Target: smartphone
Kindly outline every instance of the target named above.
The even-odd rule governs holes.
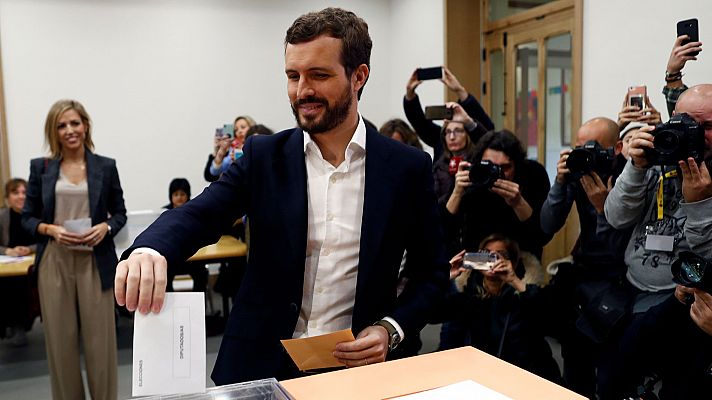
[[[497,256],[495,253],[483,252],[469,252],[464,254],[463,267],[477,270],[488,271],[492,269],[497,261]]]
[[[690,42],[695,42],[699,41],[698,20],[695,18],[691,19],[685,20],[677,22],[677,36],[687,35],[689,38],[682,41],[682,45],[686,44]],[[700,52],[689,53],[692,56],[697,56]]]
[[[223,128],[221,127],[215,129],[215,137],[219,138],[223,136]]]
[[[422,81],[423,80],[441,79],[443,74],[441,65],[437,67],[423,68],[418,68],[416,71],[417,79]]]
[[[647,90],[646,86],[631,86],[628,90],[628,106],[635,106],[642,110],[646,108],[645,99],[647,94]]]
[[[222,127],[223,136],[226,136],[230,138],[234,138],[234,125],[232,124],[224,124],[223,129]]]
[[[431,120],[437,120],[452,119],[453,115],[453,109],[449,108],[444,105],[439,106],[425,106],[425,115],[426,119]]]

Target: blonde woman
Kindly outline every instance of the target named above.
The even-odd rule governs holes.
[[[23,217],[23,228],[36,236],[38,243],[36,259],[39,274],[38,281],[53,399],[84,399],[84,390],[80,368],[80,338],[84,349],[89,389],[92,399],[115,399],[117,395],[116,344],[113,295],[112,290],[117,259],[112,237],[125,225],[127,215],[115,160],[94,154],[91,119],[82,104],[74,100],[60,100],[51,107],[45,123],[45,140],[50,152],[50,156],[32,160]],[[68,229],[71,220],[85,229]]]

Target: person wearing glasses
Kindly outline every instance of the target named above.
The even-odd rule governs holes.
[[[510,131],[491,131],[484,135],[474,147],[473,156],[459,163],[454,179],[454,188],[441,211],[446,242],[450,247],[450,254],[455,254],[458,250],[477,251],[483,239],[493,234],[500,234],[517,242],[529,266],[524,283],[546,284],[545,276],[539,263],[544,246],[552,237],[542,231],[539,221],[540,211],[549,191],[549,179],[544,166],[533,160],[527,160],[525,151],[519,139]],[[462,327],[466,321],[454,319],[443,325],[439,349],[443,350],[469,344],[467,333]],[[455,244],[461,246],[454,253],[452,249]],[[455,131],[447,137],[457,136]],[[448,131],[454,129],[448,125]]]

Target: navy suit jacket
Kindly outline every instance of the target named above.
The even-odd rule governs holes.
[[[113,237],[126,223],[126,210],[115,160],[95,154],[86,148],[85,155],[90,212],[92,226],[106,221],[111,227],[111,232],[94,249],[103,291],[113,287],[116,265],[118,261],[114,244]],[[50,224],[54,222],[55,210],[55,188],[59,175],[60,163],[59,159],[37,158],[30,161],[30,177],[28,183],[22,219],[24,229],[34,235],[38,242],[35,263],[38,267],[44,251],[49,240],[49,236],[41,235],[37,232],[38,225],[42,222]]]
[[[286,358],[279,340],[291,338],[297,322],[301,305],[307,243],[307,178],[302,130],[292,129],[269,136],[253,136],[246,143],[243,154],[217,182],[213,183],[200,195],[183,206],[166,212],[135,241],[124,257],[135,247],[151,247],[166,257],[170,266],[188,258],[200,247],[217,241],[236,219],[245,214],[250,218],[251,248],[247,268],[228,322],[212,377],[217,385],[276,376],[284,366]],[[429,156],[422,151],[403,145],[372,130],[366,130],[365,188],[358,271],[352,326],[355,335],[384,316],[392,316],[408,335],[420,331],[442,298],[447,287],[448,271],[437,214]],[[402,255],[408,249],[408,283],[399,297],[396,292]]]

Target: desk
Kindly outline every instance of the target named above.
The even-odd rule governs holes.
[[[200,249],[186,261],[192,262],[199,261],[219,261],[231,258],[242,257],[246,256],[247,252],[247,248],[246,244],[232,236],[225,235],[220,238],[218,242],[214,244],[206,246]]]
[[[27,275],[29,267],[34,263],[34,254],[31,258],[21,262],[11,263],[4,263],[0,264],[0,277],[4,277],[23,276]]]
[[[337,398],[341,400],[372,399],[385,399],[431,389],[466,380],[473,380],[513,399],[552,400],[586,400],[584,397],[472,347],[464,347],[456,349],[438,352],[397,360],[279,382],[296,400],[320,400]]]

